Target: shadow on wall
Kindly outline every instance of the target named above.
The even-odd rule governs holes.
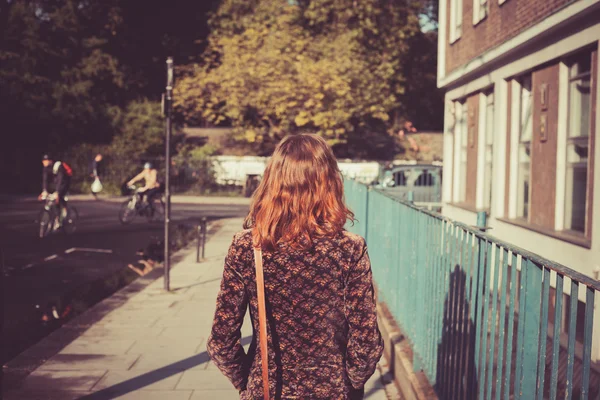
[[[456,265],[449,278],[449,286],[444,305],[442,340],[438,348],[438,354],[435,390],[440,398],[466,399],[473,398],[478,390],[477,372],[475,366],[475,327],[470,317],[470,308],[474,306],[469,303],[468,294],[466,290],[467,276],[460,266]]]

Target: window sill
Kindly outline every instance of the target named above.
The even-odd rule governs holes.
[[[579,246],[589,249],[591,248],[591,239],[587,238],[582,234],[574,231],[557,231],[531,224],[524,219],[516,219],[498,218],[496,220],[520,227],[557,239]]]
[[[447,203],[447,205],[462,209],[470,212],[477,213],[483,211],[487,213],[489,216],[489,209],[478,209],[474,206],[468,203],[460,202],[456,202],[452,203]]]
[[[473,24],[474,28],[475,27],[479,25],[481,23],[487,19],[487,15],[486,13],[486,16],[485,16],[482,18],[476,21],[474,19]]]
[[[449,44],[452,45],[458,41],[460,40],[461,36],[459,35],[455,37],[451,37],[449,41]]]

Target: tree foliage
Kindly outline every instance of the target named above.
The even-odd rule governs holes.
[[[332,144],[338,155],[389,158],[395,150],[390,134],[410,108],[407,93],[407,60],[416,49],[410,47],[422,34],[419,22],[420,3],[394,0],[302,0],[294,2],[275,0],[224,0],[210,22],[211,30],[207,50],[201,63],[182,70],[176,93],[177,108],[189,122],[205,121],[216,125],[230,122],[235,127],[239,139],[247,142],[259,152],[268,152],[284,134],[306,131],[318,132]],[[432,79],[423,74],[422,79]]]
[[[165,61],[167,56],[174,56],[179,63],[194,61],[204,48],[203,40],[208,30],[206,15],[216,1],[174,0],[167,2],[151,2],[144,0],[0,0],[0,95],[3,125],[9,146],[1,146],[0,163],[7,165],[19,175],[33,177],[39,175],[39,156],[47,151],[56,154],[78,143],[108,144],[118,131],[118,122],[114,118],[124,114],[129,104],[146,98],[157,104],[165,84]]]

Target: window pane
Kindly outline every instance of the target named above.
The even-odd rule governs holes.
[[[591,52],[585,52],[579,54],[572,59],[571,67],[570,72],[570,77],[573,78],[581,74],[591,71]]]
[[[492,183],[492,165],[491,161],[485,164],[484,194],[484,207],[488,209],[491,205]]]
[[[591,103],[590,99],[591,87],[590,77],[570,82],[570,116],[569,114],[570,123],[569,136],[571,137],[584,136],[589,136]]]
[[[493,103],[489,104],[488,104],[486,112],[486,144],[491,145],[493,144],[494,128],[494,107]]]
[[[569,164],[578,163],[582,163],[587,164],[588,154],[588,144],[586,138],[586,142],[582,143],[576,141],[572,141],[567,144],[567,161]]]
[[[530,143],[519,145],[518,189],[517,196],[517,216],[527,218],[528,216],[529,198],[530,164]]]
[[[489,208],[491,204],[492,188],[493,149],[494,127],[494,112],[493,93],[487,94],[486,103],[487,103],[486,110],[486,131],[485,164],[484,187],[484,192],[483,205],[485,208]]]
[[[567,170],[566,192],[565,213],[565,228],[571,230],[581,232],[585,232],[586,200],[587,178],[587,167],[569,167]]]
[[[433,176],[429,171],[425,170],[421,172],[421,173],[417,178],[414,183],[414,186],[434,186],[435,182]]]
[[[522,86],[521,109],[521,125],[520,140],[523,142],[530,141],[532,137],[533,132],[532,127],[532,112],[531,89],[531,80],[532,79],[528,78],[523,80]]]
[[[395,184],[398,186],[406,186],[407,180],[406,174],[405,171],[400,171],[394,174]]]

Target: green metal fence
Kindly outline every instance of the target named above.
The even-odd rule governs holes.
[[[600,332],[593,332],[594,300],[600,289],[598,281],[486,234],[480,230],[448,219],[436,213],[427,211],[351,180],[345,180],[346,201],[359,221],[347,229],[366,237],[380,300],[384,301],[413,347],[415,368],[422,369],[441,399],[600,399],[600,365],[592,360],[592,340],[600,341]]]

